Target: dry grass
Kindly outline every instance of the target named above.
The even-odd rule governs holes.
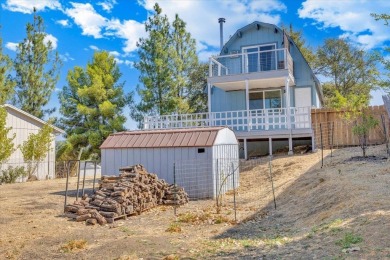
[[[178,223],[174,222],[172,223],[171,223],[169,227],[165,230],[166,232],[175,233],[180,233],[182,232],[182,228],[181,227]]]
[[[246,171],[241,170],[239,186],[236,195],[238,224],[232,226],[231,221],[234,217],[232,194],[224,195],[221,214],[215,214],[215,200],[192,201],[188,204],[177,208],[178,217],[174,215],[173,207],[168,206],[156,208],[125,220],[118,221],[116,227],[103,226],[88,226],[60,217],[63,209],[63,194],[65,183],[64,179],[26,183],[21,183],[1,186],[0,193],[1,206],[5,213],[0,219],[0,259],[127,259],[162,259],[168,255],[173,259],[249,259],[263,257],[269,259],[384,259],[390,257],[390,232],[390,203],[389,199],[390,169],[388,161],[345,161],[350,157],[360,155],[360,148],[348,148],[333,151],[334,157],[328,157],[330,151],[325,151],[325,165],[321,168],[321,152],[303,155],[285,156],[275,156],[272,161],[277,208],[274,208],[269,175],[268,160],[260,160]],[[76,243],[66,243],[63,249],[59,250],[59,241],[71,241],[77,238],[82,238],[89,242],[81,250]],[[349,244],[353,246],[355,241],[362,250],[345,255],[341,249]],[[385,147],[370,147],[369,154],[379,155],[385,151]],[[77,179],[71,178],[69,188],[75,192]],[[182,232],[171,232],[166,230],[176,231],[179,226]],[[74,197],[69,197],[69,202],[73,202]],[[26,224],[26,214],[30,218]],[[359,243],[359,237],[365,240]]]
[[[81,240],[71,240],[67,242],[67,243],[60,247],[63,252],[73,252],[73,251],[85,249],[87,246],[87,241],[83,239],[79,239]]]

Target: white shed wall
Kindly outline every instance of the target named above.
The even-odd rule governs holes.
[[[215,197],[218,183],[217,176],[219,170],[224,169],[231,172],[231,163],[233,162],[235,168],[237,168],[235,174],[235,184],[238,188],[238,167],[239,156],[238,152],[239,146],[235,135],[232,130],[226,128],[219,131],[215,141],[215,145],[211,147],[183,147],[161,148],[136,148],[114,149],[102,149],[102,159],[101,163],[102,167],[102,175],[119,175],[119,168],[136,164],[143,164],[149,172],[157,174],[159,178],[163,179],[169,183],[174,183],[174,165],[175,163],[176,183],[184,188],[191,198],[211,198]],[[224,185],[223,190],[224,192],[233,188],[233,177],[231,176]],[[204,149],[204,153],[199,153],[199,149]],[[218,169],[217,162],[220,164]]]
[[[12,129],[9,133],[9,138],[15,133],[14,146],[16,150],[5,164],[2,165],[0,170],[7,169],[9,165],[14,167],[18,166],[23,166],[27,169],[27,163],[24,162],[22,154],[18,146],[23,144],[23,142],[27,140],[30,134],[35,134],[41,129],[42,125],[37,122],[29,117],[11,109],[7,109],[7,114],[6,123],[7,127],[12,127]],[[37,178],[41,180],[46,179],[51,179],[55,178],[55,137],[53,133],[53,140],[50,145],[50,150],[45,159],[38,165]]]
[[[173,164],[184,161],[203,161],[212,160],[212,151],[210,147],[205,147],[205,153],[198,153],[198,147],[180,147],[176,148],[137,148],[115,149],[102,149],[102,175],[119,175],[119,168],[136,164],[143,164],[149,172],[157,174],[159,178],[163,179],[170,183],[173,183]]]

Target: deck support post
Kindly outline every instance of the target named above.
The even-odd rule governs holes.
[[[249,107],[249,82],[247,78],[245,81],[245,87],[246,103],[247,119],[247,131],[250,131],[251,125],[251,121]]]
[[[290,105],[291,97],[290,88],[289,84],[290,80],[289,77],[286,77],[285,85],[286,89],[286,105],[287,123],[287,127],[290,131],[289,140],[289,150],[288,155],[292,155],[293,153],[292,136],[291,117]]]
[[[245,137],[244,140],[244,156],[245,160],[248,160],[247,143],[247,139]]]
[[[208,112],[209,122],[209,126],[212,126],[211,115],[211,110],[212,112],[211,107],[211,84],[209,83],[207,83],[208,91]]]
[[[289,139],[289,148],[288,155],[293,155],[293,151],[292,136],[292,131],[290,128],[290,135],[288,141]]]
[[[269,155],[272,156],[272,151],[273,153],[272,148],[272,138],[269,138]]]

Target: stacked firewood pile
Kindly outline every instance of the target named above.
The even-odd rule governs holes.
[[[91,197],[84,196],[81,201],[75,201],[74,204],[66,205],[65,211],[69,216],[77,221],[86,221],[87,224],[94,224],[98,223],[102,225],[108,223],[113,223],[115,219],[122,218],[128,216],[139,214],[144,211],[152,208],[158,205],[182,205],[188,202],[188,196],[184,189],[173,184],[169,184],[162,179],[158,179],[157,175],[147,172],[145,168],[141,165],[136,165],[128,167],[121,168],[119,177],[113,176],[102,176],[99,188]]]

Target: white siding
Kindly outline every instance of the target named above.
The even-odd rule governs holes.
[[[23,166],[27,169],[27,163],[24,162],[22,153],[21,152],[19,146],[23,144],[27,140],[29,135],[38,133],[42,126],[42,124],[27,116],[16,111],[12,109],[7,109],[7,114],[6,123],[7,127],[13,127],[9,134],[9,138],[15,134],[14,147],[16,150],[11,156],[7,162],[1,166],[3,170],[9,167],[7,166]],[[40,164],[39,162],[37,173],[37,178],[41,180],[44,179],[51,179],[55,178],[55,136],[56,135],[52,134],[52,138],[53,140],[50,145],[50,150],[46,156]]]
[[[137,164],[143,164],[149,172],[157,174],[159,178],[163,179],[170,183],[174,183],[174,163],[176,168],[176,183],[183,186],[191,198],[206,198],[215,197],[216,183],[216,173],[215,166],[217,157],[222,157],[221,161],[226,162],[226,167],[230,167],[233,158],[234,165],[238,165],[238,142],[233,131],[227,128],[225,128],[219,131],[213,147],[198,147],[146,148],[105,149],[102,149],[102,175],[118,175],[121,167]],[[228,180],[227,189],[232,189],[232,180]],[[204,153],[199,153],[199,149],[204,149]],[[237,180],[238,178],[238,170],[237,172]]]

